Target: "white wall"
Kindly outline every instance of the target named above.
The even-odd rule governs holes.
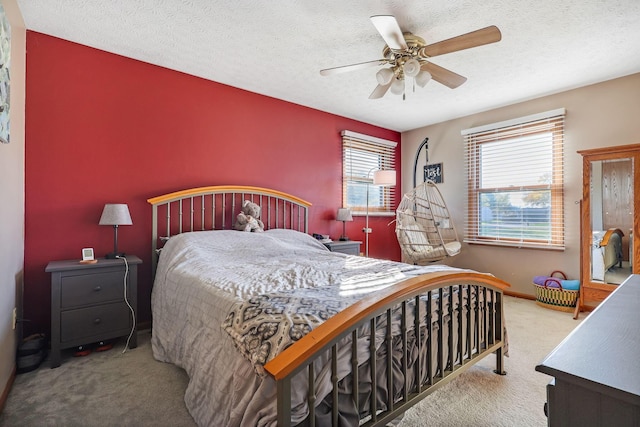
[[[557,269],[564,271],[571,278],[578,278],[580,265],[579,238],[579,227],[580,215],[578,202],[582,196],[582,157],[575,151],[583,149],[640,143],[640,73],[556,94],[402,133],[403,192],[409,191],[412,187],[414,158],[418,147],[425,137],[429,137],[429,163],[443,163],[444,181],[439,187],[452,213],[458,232],[462,236],[464,230],[467,204],[463,141],[460,131],[465,129],[564,107],[566,111],[565,132],[565,210],[566,248],[564,252],[482,246],[464,244],[460,255],[445,261],[452,265],[491,273],[511,283],[513,293],[534,295],[532,276],[546,274]],[[417,183],[421,182],[420,172],[424,163],[424,152],[420,154]]]
[[[15,0],[2,0],[2,5],[11,25],[11,37],[10,140],[10,144],[0,144],[0,396],[5,392],[15,364],[15,354],[18,336],[12,328],[12,312],[14,307],[21,306],[23,280],[24,246],[24,206],[25,146],[24,142],[25,94],[25,43],[26,35],[22,18]]]

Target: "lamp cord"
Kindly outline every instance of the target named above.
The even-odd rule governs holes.
[[[122,256],[117,256],[116,254],[116,258],[120,258],[124,261],[125,265],[124,286],[123,285],[124,291],[124,299],[131,313],[132,319],[132,326],[131,331],[128,337],[124,348],[122,352],[124,354],[128,348],[130,341],[135,330],[136,321],[135,312],[128,299],[127,290],[127,280],[129,272],[129,266],[126,257]]]

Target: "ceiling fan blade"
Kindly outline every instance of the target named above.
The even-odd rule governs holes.
[[[501,31],[495,26],[490,26],[485,28],[432,44],[424,47],[419,51],[420,55],[428,57],[432,57],[457,51],[501,41]]]
[[[343,66],[336,67],[320,70],[320,75],[325,76],[337,74],[375,66],[385,65],[388,61],[384,59],[379,59],[381,60],[377,60],[360,63]]]
[[[386,43],[389,48],[393,50],[404,50],[408,49],[403,33],[398,24],[394,16],[386,15],[375,15],[370,17],[371,21]]]
[[[381,85],[379,84],[370,95],[368,99],[378,99],[383,97],[384,96],[391,86],[392,82],[389,83],[385,85]]]
[[[432,79],[452,89],[454,89],[466,82],[467,78],[437,65],[429,62],[427,62],[421,66],[421,70],[427,71],[432,75]]]

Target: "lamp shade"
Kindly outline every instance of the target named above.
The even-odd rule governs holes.
[[[401,95],[404,91],[404,80],[403,80],[396,78],[392,81],[390,88],[390,90],[393,94],[397,95]]]
[[[132,221],[129,210],[127,204],[105,204],[99,223],[99,225],[132,225]]]
[[[394,73],[392,69],[386,68],[384,68],[379,70],[376,74],[376,78],[379,84],[382,85],[386,85],[390,83],[392,78],[394,77]]]
[[[376,170],[373,174],[373,185],[392,186],[396,186],[396,170]]]
[[[351,210],[347,208],[339,208],[337,212],[336,220],[339,221],[353,221]]]
[[[415,78],[417,84],[421,87],[425,87],[432,77],[432,75],[428,72],[429,71],[423,70],[419,72]]]
[[[414,58],[411,58],[404,63],[403,70],[405,75],[411,77],[416,77],[419,73],[421,71],[419,62]]]

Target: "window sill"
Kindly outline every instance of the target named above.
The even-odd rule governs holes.
[[[379,217],[395,217],[397,213],[393,212],[370,212],[369,215],[370,217],[374,216]],[[359,216],[364,217],[366,216],[366,212],[353,212],[352,210],[352,216]]]
[[[507,247],[519,249],[534,249],[539,250],[562,251],[566,250],[564,246],[557,246],[538,244],[529,243],[523,242],[509,242],[489,241],[485,241],[464,239],[463,242],[473,245],[496,246],[503,247]]]

